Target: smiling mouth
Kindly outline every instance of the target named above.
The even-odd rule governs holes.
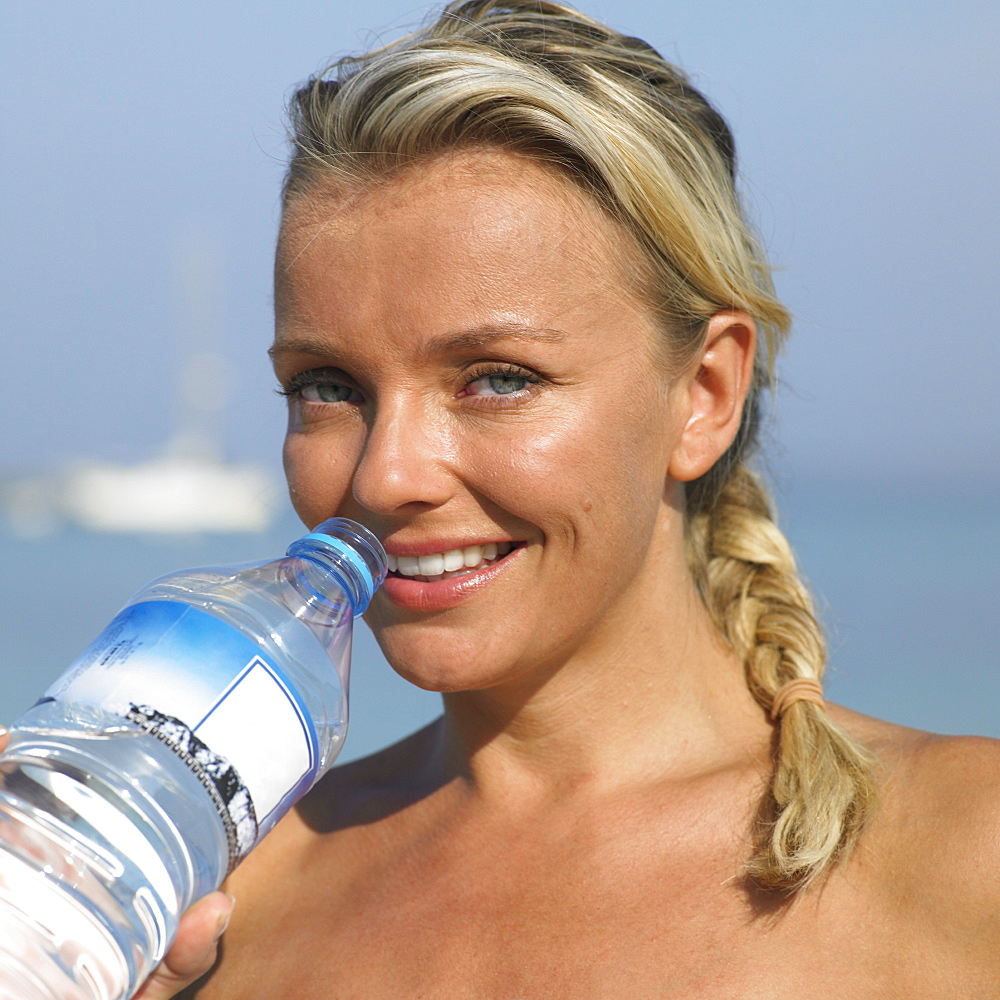
[[[518,546],[516,542],[501,542],[468,546],[430,555],[412,556],[387,556],[389,575],[424,582],[435,582],[471,574],[497,562]]]

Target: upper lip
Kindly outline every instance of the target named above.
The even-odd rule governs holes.
[[[477,545],[482,546],[492,543],[499,544],[505,542],[515,546],[522,540],[498,535],[490,535],[473,538],[467,537],[460,539],[456,537],[406,541],[389,538],[382,540],[382,544],[387,554],[397,557],[433,555]]]

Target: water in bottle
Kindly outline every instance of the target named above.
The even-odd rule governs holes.
[[[190,903],[215,888],[304,792],[331,766],[346,733],[351,627],[385,577],[385,556],[375,536],[354,522],[334,518],[291,545],[285,558],[268,562],[184,571],[163,576],[140,591],[32,709],[13,725],[9,748],[0,758],[0,1000],[124,1000],[138,988],[169,947],[180,915]]]

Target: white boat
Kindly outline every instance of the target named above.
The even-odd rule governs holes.
[[[58,505],[66,518],[93,531],[154,533],[241,532],[259,531],[269,527],[274,517],[272,502],[276,489],[271,479],[256,466],[249,464],[228,464],[191,457],[164,457],[132,466],[93,462],[80,466],[65,478]]]
[[[14,533],[26,537],[49,534],[67,521],[94,531],[168,534],[262,531],[274,521],[282,492],[275,479],[255,464],[222,461],[222,418],[228,395],[228,368],[222,350],[222,306],[221,249],[203,234],[195,233],[182,241],[177,258],[178,306],[177,343],[182,360],[175,390],[175,431],[159,457],[129,465],[103,461],[84,461],[52,474],[0,483],[0,504]]]

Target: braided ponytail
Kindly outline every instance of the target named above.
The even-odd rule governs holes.
[[[740,309],[753,317],[760,335],[753,379],[738,435],[724,458],[686,490],[689,563],[711,615],[744,664],[749,688],[765,710],[786,680],[823,676],[824,642],[786,540],[774,524],[765,492],[744,463],[755,445],[760,398],[770,383],[774,358],[789,326],[789,316],[774,294],[769,267],[738,202],[734,140],[724,120],[684,74],[643,41],[622,35],[556,0],[456,0],[426,29],[358,57],[345,58],[309,82],[291,99],[294,151],[283,192],[288,204],[320,176],[348,184],[377,180],[404,165],[449,149],[490,145],[540,158],[586,190],[633,238],[641,253],[636,280],[663,322],[667,355],[683,367],[700,350],[706,321],[721,310]],[[779,747],[772,783],[762,810],[762,841],[748,871],[762,886],[795,890],[816,877],[853,844],[875,801],[872,758],[815,704],[796,701],[779,721]]]
[[[743,660],[748,686],[762,707],[769,710],[780,687],[793,678],[822,678],[825,666],[825,644],[807,591],[798,575],[790,546],[774,522],[766,493],[755,474],[740,463],[733,468],[710,507],[688,516],[688,558],[704,601],[720,631]],[[748,874],[763,888],[792,890],[805,886],[853,846],[877,799],[873,755],[834,723],[822,706],[804,700],[790,704],[778,723],[778,746],[771,784],[761,808],[757,852],[748,864]]]

